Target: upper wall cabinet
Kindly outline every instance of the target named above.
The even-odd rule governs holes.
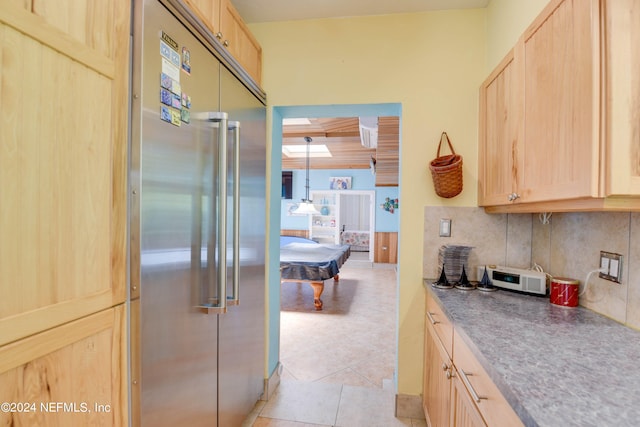
[[[518,72],[516,68],[519,64],[514,61],[514,50],[512,50],[482,85],[480,93],[480,140],[481,148],[479,152],[479,176],[483,178],[479,180],[479,205],[502,205],[517,191],[517,163],[518,143],[522,137],[518,134],[522,129],[522,107],[521,103],[522,97],[518,92],[521,88],[517,78]]]
[[[630,23],[639,17],[640,0],[553,0],[525,32],[511,52],[481,86],[480,105],[479,204],[491,212],[529,212],[618,209],[640,209],[640,121],[630,119],[639,114],[640,81],[632,75],[632,69],[640,66],[638,49],[640,32]]]
[[[603,21],[606,35],[603,46],[604,50],[603,58],[605,66],[603,89],[606,96],[603,102],[605,109],[603,117],[604,122],[605,154],[609,160],[606,165],[605,195],[640,194],[640,24],[640,0],[606,0],[603,7],[604,13]]]
[[[233,5],[230,0],[221,0],[221,12],[220,31],[222,35],[221,41],[224,45],[240,64],[254,79],[257,83],[261,83],[262,57],[262,49],[258,42],[252,34]]]
[[[262,57],[262,51],[261,47],[244,22],[230,0],[184,0],[190,9],[205,23],[222,44],[251,77],[259,84],[261,83]]]

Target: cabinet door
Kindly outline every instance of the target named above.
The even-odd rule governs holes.
[[[125,308],[121,305],[26,338],[0,348],[0,402],[11,402],[18,405],[14,411],[0,410],[0,426],[126,426],[128,418],[127,387],[127,369],[125,321]]]
[[[599,9],[597,0],[553,0],[524,35],[524,139],[522,149],[523,162],[518,169],[519,180],[518,193],[522,202],[546,201],[584,197],[597,197],[599,193],[599,62]]]
[[[449,426],[451,390],[451,364],[449,356],[440,342],[434,329],[429,319],[426,319],[424,353],[425,361],[423,381],[423,407],[428,426],[432,427]]]
[[[521,140],[522,118],[521,76],[518,71],[513,49],[483,84],[480,89],[480,124],[478,205],[483,206],[501,205],[510,203],[509,196],[517,190],[517,166],[518,144]]]
[[[451,405],[451,426],[458,427],[486,427],[486,424],[472,400],[472,399],[468,392],[464,386],[456,371],[454,371],[453,380],[452,378]]]
[[[605,124],[606,164],[606,195],[640,195],[640,77],[640,25],[640,0],[605,0],[604,5],[604,24],[605,32],[604,61],[605,65],[604,88],[606,95],[604,120]]]
[[[123,1],[42,0],[35,2],[27,9],[18,6],[19,2],[4,2],[0,8],[0,72],[3,81],[0,106],[4,119],[0,128],[0,174],[2,205],[0,209],[0,280],[2,287],[0,302],[0,345],[22,338],[124,302],[126,296],[127,144],[130,3]]]
[[[522,422],[518,416],[489,376],[460,335],[454,328],[453,361],[456,370],[455,375],[458,380],[463,380],[464,384],[456,386],[460,390],[465,389],[468,397],[472,394],[476,394],[478,401],[468,403],[474,405],[488,425],[495,427],[510,427],[523,426]],[[458,396],[454,397],[457,401],[466,394],[458,390]],[[460,415],[471,412],[470,408],[463,410]]]
[[[434,329],[447,354],[453,354],[453,325],[446,315],[443,310],[436,302],[431,292],[427,291],[426,300],[426,320]]]
[[[222,34],[221,41],[223,44],[245,70],[257,83],[261,83],[262,59],[262,48],[249,30],[230,0],[221,0],[220,30]]]
[[[220,24],[221,0],[184,0],[187,5],[207,26],[211,30],[214,35],[220,32]]]

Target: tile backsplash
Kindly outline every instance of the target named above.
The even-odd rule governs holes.
[[[601,250],[623,254],[622,284],[599,279],[597,271],[590,275],[586,291],[580,298],[579,304],[634,328],[640,329],[640,249],[640,213],[616,212],[554,213],[547,224],[543,224],[537,214],[486,214],[482,208],[452,207],[425,207],[423,277],[437,277],[439,271],[438,254],[440,246],[450,244],[474,246],[468,261],[470,280],[477,280],[476,265],[494,264],[522,268],[528,268],[537,263],[553,276],[574,278],[580,281],[582,290],[588,273],[599,267],[599,254]],[[452,219],[451,237],[439,237],[440,218]]]

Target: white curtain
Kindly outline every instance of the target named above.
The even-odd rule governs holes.
[[[369,195],[358,195],[340,194],[340,218],[341,230],[352,231],[370,231],[370,203],[371,203]]]

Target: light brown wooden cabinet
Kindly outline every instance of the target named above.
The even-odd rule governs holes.
[[[522,422],[488,375],[454,327],[453,358],[453,364],[456,370],[456,381],[460,380],[467,392],[466,397],[456,398],[466,401],[465,406],[473,405],[487,426],[499,426],[512,427],[523,426]],[[462,413],[474,412],[469,408],[461,412],[460,416],[471,419],[473,417]]]
[[[100,2],[67,0],[34,1],[25,8],[19,7],[20,2],[4,2],[0,10],[0,67],[4,83],[0,105],[5,120],[0,128],[0,181],[5,182],[1,195],[2,213],[0,220],[0,283],[4,284],[0,303],[0,346],[125,302],[126,295],[126,241],[127,111],[129,60],[129,2],[118,0]]]
[[[521,129],[522,113],[521,97],[517,66],[519,65],[515,60],[515,50],[511,50],[501,63],[483,84],[480,93],[480,124],[479,181],[478,195],[479,205],[484,206],[503,205],[517,189],[518,142],[522,139],[519,133]]]
[[[233,5],[230,0],[221,0],[221,7],[222,9],[220,26],[224,39],[221,41],[231,54],[257,83],[261,84],[262,60],[262,49],[260,45],[248,28],[238,12]]]
[[[4,119],[0,128],[0,181],[4,183],[0,197],[0,281],[3,290],[0,299],[0,402],[31,403],[62,402],[110,405],[111,413],[42,413],[0,413],[0,425],[126,425],[127,411],[126,335],[122,333],[125,315],[126,282],[127,165],[129,74],[130,1],[121,0],[91,1],[87,0],[4,1],[0,9],[0,72],[3,82],[0,106]]]
[[[423,383],[423,408],[427,421],[427,425],[432,427],[439,426],[450,426],[449,422],[451,410],[451,382],[452,364],[449,355],[440,341],[434,327],[428,318],[426,319],[424,353],[425,361]]]
[[[37,425],[58,426],[126,426],[128,417],[126,349],[125,314],[124,306],[120,305],[18,341],[0,348],[0,401],[16,406],[0,411],[0,426],[33,426]]]
[[[473,402],[472,398],[462,382],[458,371],[454,368],[452,375],[451,386],[451,421],[449,425],[453,427],[486,427],[487,425]]]
[[[184,0],[185,4],[205,23],[214,35],[215,35],[221,32],[220,24],[221,18],[221,4],[223,0]]]
[[[630,117],[637,113],[640,100],[640,91],[628,91],[638,80],[632,77],[634,67],[638,69],[638,48],[631,52],[630,45],[640,46],[640,34],[631,23],[629,16],[640,4],[637,0],[618,2],[607,0],[552,0],[528,28],[505,59],[480,87],[479,205],[491,212],[527,212],[616,209],[621,210],[640,209],[640,136]]]
[[[521,421],[464,342],[431,294],[427,290],[426,303],[423,388],[423,407],[428,427],[475,427],[496,426],[515,427],[523,425]]]
[[[604,76],[602,90],[604,94],[603,101],[604,114],[602,118],[604,125],[603,133],[605,141],[605,155],[608,160],[605,165],[605,195],[640,194],[640,77],[640,25],[640,0],[603,0],[602,19],[605,34],[603,48]]]
[[[233,5],[230,0],[184,0],[189,7],[203,22],[221,43],[256,83],[261,84],[262,60],[262,48],[250,31]]]

